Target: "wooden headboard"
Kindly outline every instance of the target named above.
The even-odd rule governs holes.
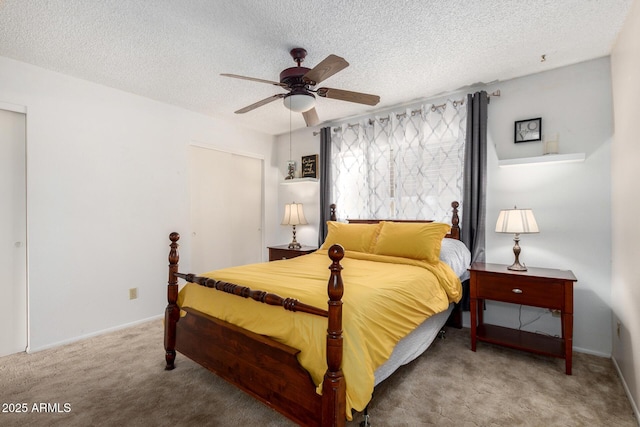
[[[451,238],[459,240],[461,239],[460,232],[458,210],[459,204],[457,201],[453,201],[450,206],[453,208],[451,222],[452,225],[450,233],[445,236],[447,238]],[[373,223],[377,223],[381,221],[403,222],[418,223],[424,223],[433,222],[433,220],[409,220],[387,219],[347,219],[348,223],[363,223],[368,224]],[[330,218],[333,222],[337,220],[336,213],[336,204],[330,204]]]

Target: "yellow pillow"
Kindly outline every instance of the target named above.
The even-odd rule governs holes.
[[[425,260],[431,263],[437,262],[439,258],[442,240],[446,234],[450,231],[451,226],[447,224],[434,222],[430,223],[383,222],[377,241],[373,249],[373,253],[381,255],[386,255],[421,260]]]
[[[341,244],[345,250],[361,252],[367,253],[371,253],[371,249],[380,228],[382,224],[351,224],[332,221],[327,221],[328,230],[328,234],[323,244],[320,249],[328,249],[334,244]]]

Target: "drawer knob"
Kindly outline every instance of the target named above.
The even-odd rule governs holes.
[[[513,291],[512,292],[517,294],[521,294],[524,292],[521,289],[515,288],[511,290]]]

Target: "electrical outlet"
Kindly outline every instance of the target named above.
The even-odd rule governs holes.
[[[619,321],[617,321],[617,337],[620,338],[621,328],[621,322]]]
[[[137,288],[130,288],[129,291],[129,298],[130,300],[137,299]]]

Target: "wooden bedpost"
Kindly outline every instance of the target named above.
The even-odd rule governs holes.
[[[451,223],[452,225],[450,235],[453,238],[459,240],[461,239],[461,231],[460,231],[458,211],[459,204],[457,201],[453,201],[451,205],[453,209],[452,214]],[[447,325],[460,329],[463,327],[462,318],[462,310],[461,303],[456,303],[447,321]]]
[[[342,319],[342,298],[344,290],[341,274],[342,267],[339,262],[344,256],[344,248],[339,245],[332,245],[329,249],[328,254],[332,261],[329,268],[331,272],[328,284],[328,321],[326,355],[328,367],[323,380],[322,409],[321,426],[344,426],[346,413],[346,385],[341,367],[343,354]]]
[[[456,201],[452,201],[451,205],[453,209],[451,222],[452,224],[451,231],[450,233],[452,238],[459,240],[460,240],[460,231],[458,211],[459,203]]]
[[[180,314],[180,310],[177,304],[178,290],[178,277],[174,274],[178,272],[179,255],[178,250],[178,242],[180,235],[176,232],[172,232],[169,237],[170,241],[169,266],[168,288],[167,293],[168,304],[165,313],[165,332],[164,341],[166,365],[166,370],[171,370],[175,368],[174,363],[176,355],[176,327]]]

